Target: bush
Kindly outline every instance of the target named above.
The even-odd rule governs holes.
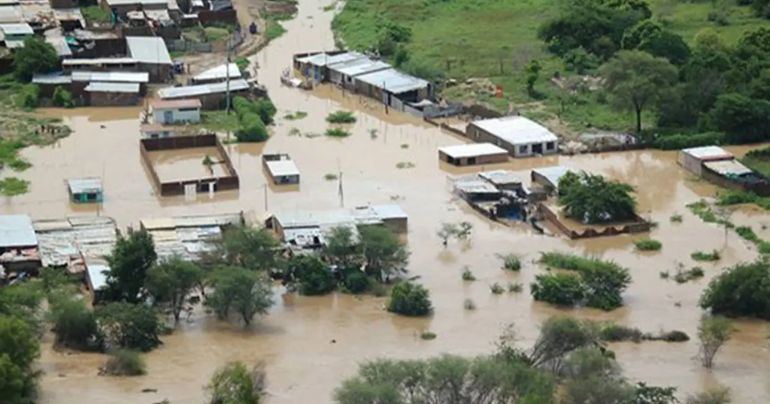
[[[514,254],[509,254],[502,256],[503,262],[503,268],[508,270],[515,271],[519,271],[521,268],[521,264],[520,260],[518,256]]]
[[[256,104],[248,99],[242,96],[237,96],[233,98],[232,103],[233,109],[236,113],[240,120],[245,114],[253,113],[258,114],[258,109]]]
[[[57,86],[54,90],[52,97],[52,103],[56,106],[70,108],[74,106],[73,96],[70,92],[61,86]]]
[[[716,261],[721,258],[720,254],[717,250],[713,250],[710,252],[697,251],[691,254],[691,258],[696,261]]]
[[[339,128],[330,128],[325,131],[325,135],[330,137],[343,138],[347,137],[351,135],[351,133],[343,129]]]
[[[609,342],[614,342],[627,341],[640,342],[643,338],[643,334],[638,328],[627,327],[611,323],[601,328],[599,332],[599,335],[602,340]]]
[[[609,310],[622,306],[622,293],[626,288],[631,279],[627,269],[620,266],[613,262],[605,261],[594,258],[586,258],[575,255],[556,252],[543,253],[540,262],[550,266],[578,272],[580,277],[576,278],[582,287],[586,306]],[[565,297],[576,297],[573,293]],[[573,301],[574,305],[579,301]]]
[[[50,44],[41,36],[33,36],[25,39],[23,47],[14,50],[13,55],[13,65],[16,78],[21,81],[29,81],[35,73],[48,73],[56,70],[59,64],[59,57],[54,47]]]
[[[149,351],[158,346],[161,342],[158,336],[161,326],[157,314],[153,308],[143,304],[133,304],[121,302],[118,302],[96,307],[95,314],[100,332],[109,348],[121,348],[144,351]]]
[[[476,278],[469,268],[465,268],[462,273],[462,280],[467,281],[474,281],[477,279]]]
[[[387,310],[391,312],[407,316],[425,316],[431,313],[432,309],[432,305],[429,298],[429,292],[423,286],[409,282],[401,282],[394,286],[391,292],[390,300],[387,306]]]
[[[523,291],[523,285],[524,284],[516,282],[518,283],[509,283],[508,286],[508,292],[513,293],[519,293]]]
[[[127,350],[118,350],[111,353],[109,358],[105,363],[101,369],[101,374],[113,376],[133,376],[144,375],[146,372],[146,366],[144,361],[139,352]]]
[[[685,342],[690,340],[689,336],[685,332],[674,330],[675,331],[670,331],[662,333],[658,338],[661,340],[668,342]]]
[[[756,243],[760,241],[759,237],[755,233],[751,227],[747,226],[740,226],[735,228],[736,233],[745,240]]]
[[[368,277],[361,271],[357,269],[353,269],[346,273],[343,279],[343,285],[348,292],[355,294],[363,293],[370,289],[370,281]]]
[[[234,134],[239,142],[262,142],[268,139],[268,133],[265,125],[258,114],[254,113],[250,113],[246,112],[241,119],[241,128]]]
[[[335,289],[337,283],[335,277],[328,266],[316,257],[310,256],[301,256],[294,259],[289,263],[291,270],[295,275],[299,281],[299,290],[302,295],[321,295],[329,293]]]
[[[463,303],[463,306],[465,310],[471,311],[476,309],[476,306],[473,300],[471,299],[465,299]]]
[[[346,111],[337,111],[330,114],[326,117],[326,121],[330,123],[337,124],[350,124],[356,122],[356,118],[352,112]]]
[[[706,132],[708,133],[692,134],[681,134],[660,136],[653,141],[653,147],[665,150],[677,150],[687,148],[711,145],[720,145],[728,143],[724,133],[714,132]]]
[[[36,108],[39,104],[39,87],[35,84],[28,84],[21,86],[19,91],[15,99],[17,108],[28,109],[32,109]]]
[[[56,343],[69,348],[85,350],[91,350],[100,348],[101,342],[98,337],[98,329],[95,317],[92,311],[87,308],[82,300],[76,300],[68,298],[51,303],[51,318],[56,339]]]
[[[641,251],[659,251],[662,247],[662,243],[656,240],[650,239],[642,239],[634,241],[634,244],[637,249]]]
[[[269,125],[274,122],[274,117],[277,111],[277,109],[269,98],[264,97],[259,99],[255,101],[256,107],[257,112],[264,123]]]
[[[559,273],[553,274],[537,275],[534,282],[530,285],[531,294],[536,301],[544,301],[552,304],[564,306],[574,306],[584,301],[586,294],[585,286],[577,275]]]
[[[770,264],[762,259],[752,263],[739,264],[727,270],[712,280],[702,295],[700,301],[700,306],[705,309],[710,309],[712,313],[730,316],[747,316],[770,320]]]
[[[608,181],[603,176],[584,173],[579,174],[570,172],[560,178],[558,186],[559,190],[558,202],[563,208],[566,215],[581,222],[590,224],[605,223],[629,220],[635,218],[636,201],[632,193],[634,189],[630,185],[615,181]]]
[[[424,340],[432,340],[436,338],[437,336],[436,334],[430,331],[424,331],[420,333],[420,338]]]
[[[495,282],[489,286],[492,293],[498,295],[504,293],[505,290],[499,283]]]

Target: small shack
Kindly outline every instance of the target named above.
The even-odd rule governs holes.
[[[140,94],[140,87],[138,83],[120,83],[98,82],[91,82],[86,86],[84,90],[87,94],[88,104],[92,106],[128,106],[135,105],[139,102]]]
[[[187,98],[199,98],[203,109],[208,110],[219,109],[225,102],[227,90],[227,83],[220,82],[216,83],[177,87],[168,87],[158,90],[157,95],[160,99],[167,100],[173,100]],[[250,84],[245,80],[244,79],[232,80],[229,84],[229,89],[231,96],[244,95],[250,91]]]
[[[465,144],[442,147],[438,149],[440,160],[459,166],[489,164],[502,163],[508,161],[508,151],[490,143],[473,143],[471,144]]]
[[[71,201],[77,203],[97,203],[103,201],[103,187],[101,178],[95,177],[87,177],[85,178],[76,178],[67,180],[68,189]]]
[[[489,142],[505,149],[514,157],[526,157],[536,155],[543,155],[554,154],[558,152],[558,137],[543,126],[522,116],[507,116],[498,118],[480,120],[469,123],[466,129],[466,135],[473,140],[480,142]]]
[[[300,180],[300,174],[297,167],[288,154],[263,154],[262,158],[263,162],[263,165],[271,177],[274,184],[278,185],[299,184]]]
[[[550,167],[545,167],[533,169],[531,172],[531,181],[533,185],[538,185],[544,189],[548,193],[554,192],[558,191],[559,180],[565,175],[572,170],[563,166],[552,166]]]
[[[223,64],[204,71],[196,75],[192,79],[192,84],[203,84],[227,81],[228,75],[231,80],[241,79],[242,77],[241,71],[235,63]]]
[[[733,154],[717,146],[706,146],[702,147],[688,148],[680,151],[678,155],[678,162],[682,167],[696,175],[701,176],[702,174],[705,163],[719,161],[734,160]]]
[[[303,76],[311,78],[317,81],[324,81],[329,79],[327,65],[343,63],[353,60],[365,58],[361,53],[340,51],[341,52],[325,52],[297,55],[294,58],[294,66]]]
[[[329,72],[329,81],[338,85],[344,86],[344,87],[352,90],[355,86],[354,78],[361,75],[391,68],[390,65],[384,62],[367,58],[348,60],[347,62],[331,64],[328,68]]]
[[[491,171],[486,171],[478,173],[479,178],[483,179],[501,190],[514,191],[522,188],[522,181],[513,171],[507,170],[493,170]]]
[[[92,293],[94,302],[98,302],[102,300],[107,286],[107,273],[109,273],[110,269],[108,265],[101,263],[86,263],[85,279],[88,290]]]
[[[201,102],[199,99],[189,98],[190,99],[167,100],[153,100],[150,104],[154,124],[174,124],[199,123],[201,119]]]
[[[379,100],[385,104],[397,110],[404,111],[404,102],[416,102],[433,97],[433,87],[431,83],[425,80],[406,74],[394,69],[384,69],[356,76],[354,80],[356,92]]]
[[[172,61],[170,55],[163,39],[159,37],[126,36],[126,41],[127,48],[129,56],[136,60],[138,69],[149,73],[151,81],[156,82],[164,82],[171,78],[171,73]]]
[[[38,241],[29,215],[0,215],[0,279],[7,278],[10,272],[23,271],[36,271],[41,265],[41,261],[38,246]]]

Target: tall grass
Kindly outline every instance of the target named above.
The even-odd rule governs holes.
[[[604,261],[597,258],[589,257],[584,257],[569,253],[553,252],[546,252],[541,254],[540,262],[551,267],[580,272],[596,269],[623,269],[620,265],[610,261]]]

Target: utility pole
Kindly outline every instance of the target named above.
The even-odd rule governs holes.
[[[232,34],[228,37],[227,46],[227,53],[226,70],[225,68],[226,76],[226,115],[229,115],[231,107],[230,90],[230,77],[229,70],[231,61],[232,43]]]

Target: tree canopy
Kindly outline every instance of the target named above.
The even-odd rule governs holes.
[[[110,269],[107,275],[107,282],[109,293],[113,300],[123,300],[136,303],[140,300],[140,294],[144,286],[147,272],[157,259],[153,241],[151,235],[144,230],[134,231],[129,231],[128,237],[120,236],[115,245],[111,255],[107,257]]]
[[[770,263],[766,260],[759,260],[752,263],[743,263],[730,268],[713,278],[701,296],[700,303],[701,307],[714,313],[729,316],[746,316],[770,320]]]
[[[47,73],[56,70],[59,64],[59,58],[54,47],[39,36],[32,36],[24,40],[24,46],[14,51],[14,56],[13,63],[15,75],[20,80],[29,81],[35,73]]]
[[[185,261],[178,257],[174,257],[163,261],[151,267],[147,274],[146,287],[148,294],[152,296],[156,303],[166,304],[171,310],[176,323],[179,321],[180,315],[185,306],[187,296],[196,288],[200,286],[202,282],[204,274],[202,270],[195,264],[191,262]]]
[[[387,228],[382,226],[359,226],[360,246],[365,263],[365,269],[368,274],[380,279],[387,278],[392,275],[404,272],[407,264],[409,255],[405,247],[399,240],[397,235]]]
[[[206,295],[205,304],[213,309],[220,319],[227,319],[232,312],[237,313],[244,326],[248,326],[256,314],[266,314],[268,310],[273,304],[272,293],[269,279],[263,274],[239,267],[222,267],[214,272],[210,277],[209,283],[215,290]]]
[[[144,304],[134,304],[122,302],[114,302],[96,307],[95,313],[100,332],[104,339],[108,349],[117,348],[123,348],[148,352],[161,344],[159,337],[161,325],[157,314],[153,308]]]
[[[279,258],[280,246],[278,241],[267,229],[242,226],[228,227],[223,233],[222,239],[216,242],[214,255],[225,265],[236,266],[252,270],[268,271],[280,266]]]
[[[391,312],[408,316],[424,316],[429,314],[432,310],[432,305],[430,301],[428,290],[418,284],[411,282],[400,282],[393,287],[387,309]]]
[[[560,179],[558,187],[559,191],[558,202],[563,208],[566,215],[581,222],[591,224],[616,222],[634,219],[635,215],[636,201],[632,194],[633,189],[630,185],[614,181],[607,180],[600,175],[593,175],[584,172],[580,174],[569,172]]]

